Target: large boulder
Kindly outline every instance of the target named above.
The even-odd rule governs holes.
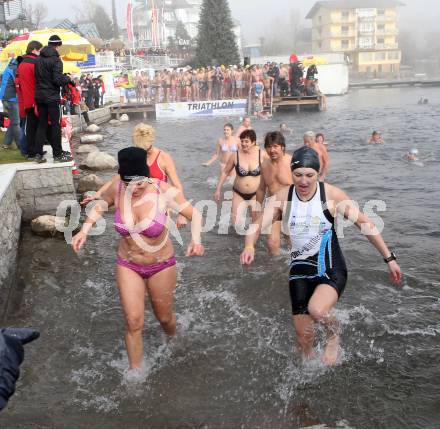
[[[81,136],[80,141],[80,142],[84,144],[91,143],[99,143],[104,141],[104,139],[103,135],[99,134],[88,134]]]
[[[56,216],[48,215],[44,215],[36,218],[31,222],[31,228],[33,232],[37,235],[48,237],[54,237],[58,232],[56,226]]]
[[[99,177],[94,174],[90,174],[81,178],[79,181],[78,188],[78,192],[80,193],[84,193],[90,191],[95,191],[99,189],[104,183]]]
[[[85,145],[82,145],[78,147],[75,151],[77,154],[84,154],[92,152],[98,152],[99,150],[96,146],[89,144]]]
[[[86,132],[91,133],[98,133],[100,131],[100,127],[98,125],[94,124],[90,124],[86,129]]]
[[[103,170],[116,169],[118,165],[116,158],[106,153],[98,151],[99,152],[93,152],[89,153],[85,161],[85,167],[94,170]]]
[[[120,121],[123,122],[128,122],[130,119],[128,115],[126,114],[122,114],[120,117]]]

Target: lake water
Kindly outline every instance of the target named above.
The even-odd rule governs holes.
[[[106,216],[107,234],[89,239],[84,251],[77,257],[63,240],[37,238],[24,228],[19,255],[19,280],[11,300],[6,326],[33,326],[41,331],[41,339],[27,346],[19,387],[0,419],[1,428],[271,428],[435,428],[440,426],[440,323],[439,228],[440,89],[401,88],[355,91],[344,97],[329,98],[329,111],[278,115],[273,120],[254,123],[259,138],[285,121],[296,133],[288,139],[288,151],[300,146],[302,133],[310,129],[326,133],[331,160],[329,182],[341,187],[362,206],[370,199],[384,199],[387,209],[379,214],[385,223],[384,238],[397,255],[405,277],[401,286],[391,285],[383,259],[354,227],[347,229],[341,243],[350,273],[346,289],[335,310],[342,327],[342,358],[334,368],[325,368],[317,361],[301,366],[293,356],[294,341],[287,281],[287,256],[268,258],[261,240],[255,265],[243,270],[238,263],[243,241],[237,234],[219,235],[216,229],[204,235],[205,257],[185,259],[183,248],[176,244],[178,284],[174,303],[178,318],[178,337],[168,344],[148,306],[145,325],[144,344],[148,376],[145,382],[137,386],[123,384],[123,371],[128,366],[123,339],[123,319],[114,278],[117,239],[110,215]],[[156,123],[157,146],[173,154],[188,199],[212,199],[219,167],[205,168],[200,164],[211,156],[225,118]],[[129,144],[134,121],[117,128],[105,126],[106,139],[101,148],[113,154]],[[370,147],[364,143],[375,128],[382,132],[386,145]],[[413,164],[403,161],[403,154],[413,147],[419,148],[421,163]],[[429,105],[416,105],[421,95],[429,98]],[[187,244],[188,231],[182,233]]]

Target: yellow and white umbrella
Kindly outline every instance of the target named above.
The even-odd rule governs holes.
[[[13,39],[0,53],[0,61],[7,61],[12,58],[25,54],[28,43],[33,40],[38,41],[43,44],[43,46],[47,45],[50,36],[56,34],[61,38],[63,44],[60,49],[60,55],[64,61],[87,61],[87,54],[95,54],[95,48],[89,41],[78,34],[72,31],[64,29],[58,29],[44,29],[22,34]]]
[[[80,74],[81,72],[80,68],[73,62],[65,61],[63,61],[63,73],[74,74]],[[0,61],[0,74],[3,73],[4,69],[5,69],[9,62],[10,61]]]
[[[324,58],[316,56],[314,56],[310,55],[312,56],[307,56],[302,58],[301,61],[304,66],[317,65],[321,65],[328,64],[328,61]]]
[[[72,74],[78,74],[82,71],[80,69],[75,63],[71,62],[67,62],[63,61],[63,73]]]

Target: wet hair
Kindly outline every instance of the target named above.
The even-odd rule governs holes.
[[[291,163],[291,172],[298,168],[311,168],[319,173],[320,169],[320,162],[318,153],[313,149],[307,146],[303,146],[298,149],[293,153]]]
[[[315,137],[316,141],[318,138],[318,137],[322,137],[324,141],[325,139],[325,137],[323,133],[317,133]]]
[[[372,136],[379,135],[381,134],[377,131],[373,131]]]
[[[308,132],[304,133],[304,138],[310,138],[315,139],[316,137],[315,133],[312,131],[306,131]]]
[[[229,127],[232,131],[234,129],[233,125],[231,123],[227,123],[223,126],[225,127]]]
[[[285,138],[283,134],[281,132],[277,131],[272,131],[274,132],[268,132],[265,137],[265,140],[264,145],[265,149],[273,145],[278,145],[282,146],[284,152],[285,148]]]
[[[144,123],[139,123],[141,124],[136,125],[134,129],[132,137],[134,146],[147,150],[151,148],[155,141],[155,131],[153,127]]]
[[[249,130],[245,130],[239,135],[240,140],[243,140],[247,138],[251,140],[251,142],[256,142],[257,138],[255,131],[251,129],[247,129]]]
[[[34,41],[29,42],[26,49],[26,53],[27,55],[31,54],[33,50],[41,50],[43,46],[39,41],[32,40]]]

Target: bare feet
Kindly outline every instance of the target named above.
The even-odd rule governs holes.
[[[312,348],[308,350],[300,350],[302,362],[304,363],[309,361],[313,360],[316,356],[315,350]]]
[[[330,366],[335,364],[338,358],[339,354],[340,346],[339,347],[340,341],[339,335],[332,335],[328,340],[323,354],[321,358],[321,361],[326,365]]]

